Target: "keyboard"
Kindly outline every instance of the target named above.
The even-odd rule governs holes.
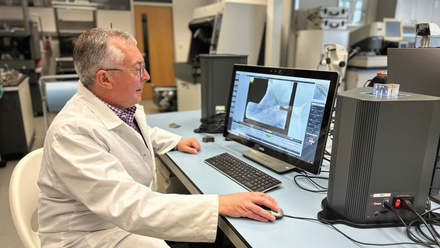
[[[205,163],[216,169],[251,192],[252,191],[265,192],[269,190],[279,186],[282,182],[275,178],[256,168],[236,157],[230,154],[225,152],[215,156],[205,159]]]

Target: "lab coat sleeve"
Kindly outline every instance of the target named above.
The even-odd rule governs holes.
[[[168,240],[202,242],[214,242],[216,234],[218,217],[218,195],[171,195],[154,192],[146,186],[136,182],[126,171],[123,165],[108,151],[104,144],[98,143],[90,137],[83,135],[65,135],[52,142],[48,156],[51,162],[55,176],[61,179],[59,188],[65,194],[83,204],[88,210],[119,227],[130,232]],[[152,138],[167,135],[154,129],[151,133]],[[162,149],[167,149],[166,141],[162,147],[162,143],[155,143]],[[169,139],[177,139],[172,134]]]
[[[151,142],[157,154],[161,154],[165,153],[171,150],[176,147],[178,143],[182,138],[182,137],[176,134],[167,131],[158,127],[152,127],[148,126],[142,110],[142,114],[137,114],[137,118],[139,127],[147,142]]]
[[[176,147],[179,142],[182,138],[181,136],[172,133],[157,127],[155,127],[150,129],[150,139],[153,143],[153,146],[158,154],[162,154],[167,152],[171,150]]]

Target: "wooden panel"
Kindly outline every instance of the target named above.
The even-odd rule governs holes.
[[[171,7],[153,6],[135,6],[134,10],[135,16],[135,26],[136,38],[138,42],[138,47],[142,54],[144,51],[144,44],[142,26],[142,15],[146,13],[147,19],[148,41],[148,52],[149,54],[151,82],[156,86],[164,86],[175,85],[175,79],[173,67],[174,54],[173,47],[172,11]],[[145,84],[142,96],[143,99],[152,99],[152,84]]]

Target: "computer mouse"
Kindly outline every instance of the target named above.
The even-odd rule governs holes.
[[[280,219],[284,216],[283,209],[282,211],[281,207],[279,211],[274,211],[265,206],[261,205],[257,205],[259,206],[270,213],[275,216],[276,220]]]
[[[280,207],[280,210],[276,212],[272,210],[270,210],[268,211],[272,214],[276,217],[276,220],[281,219],[284,215],[283,211]]]

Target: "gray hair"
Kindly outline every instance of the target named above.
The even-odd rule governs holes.
[[[76,71],[83,85],[88,88],[94,84],[97,71],[108,68],[113,68],[123,60],[125,55],[121,50],[109,44],[112,39],[117,38],[122,38],[136,45],[138,43],[133,36],[125,32],[119,30],[107,28],[95,28],[87,31],[80,35],[75,45],[73,52],[73,60]]]

